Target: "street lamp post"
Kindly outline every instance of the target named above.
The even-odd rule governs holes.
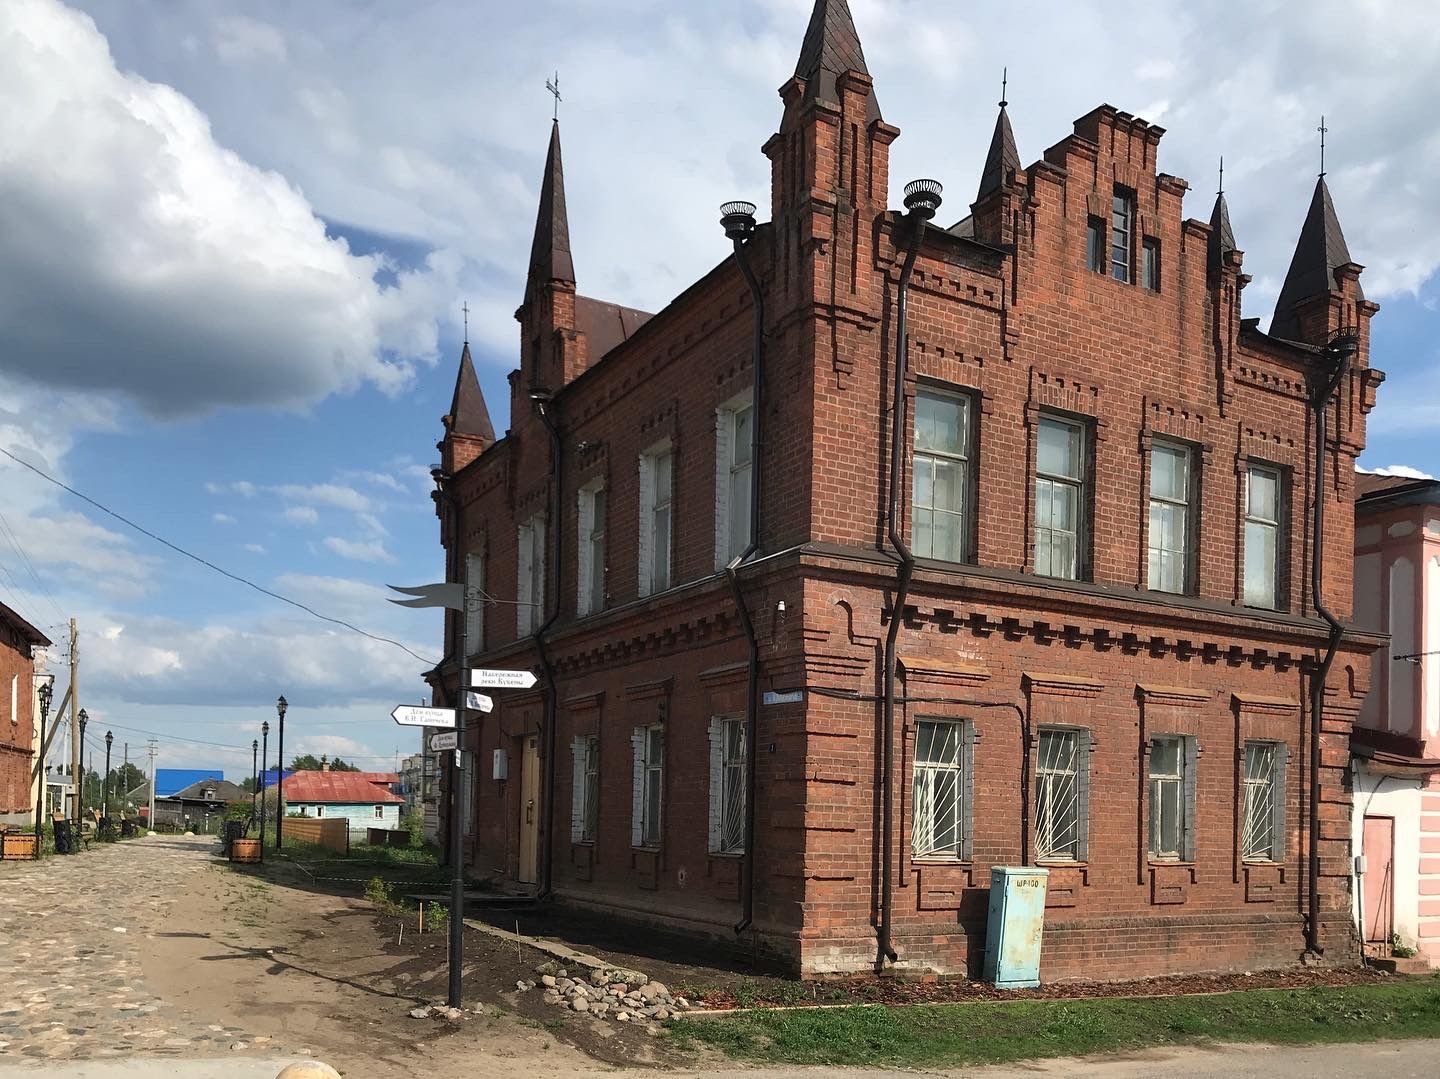
[[[111,749],[113,742],[113,732],[107,730],[105,737],[106,752],[105,757],[105,771],[102,786],[102,817],[109,818],[110,812],[109,802],[111,777]]]
[[[277,754],[278,760],[277,785],[277,806],[275,828],[275,842],[277,853],[282,847],[282,823],[284,815],[281,800],[283,793],[284,727],[288,703],[282,694],[277,700],[276,705],[279,723]]]
[[[37,860],[40,856],[43,839],[43,820],[48,781],[48,771],[44,763],[46,743],[46,725],[53,691],[51,683],[47,680],[38,688],[38,700],[40,712],[40,730],[39,751],[36,763],[36,772],[39,778],[38,792],[35,821],[35,832],[36,838],[34,855]]]
[[[268,720],[262,723],[262,738],[260,762],[260,779],[263,783],[263,776],[267,766],[268,756],[268,741],[269,725]],[[262,792],[259,803],[260,809],[259,831],[260,849],[260,856],[263,862],[263,848],[265,825],[265,801]]]
[[[259,740],[255,738],[252,742],[252,821],[256,818],[259,783],[259,777],[257,759],[259,747]]]
[[[82,708],[79,713],[80,747],[80,758],[81,764],[79,776],[75,777],[77,782],[77,804],[79,808],[79,817],[77,821],[77,828],[83,820],[85,807],[85,785],[86,769],[84,763],[84,755],[86,732],[88,721],[88,712]]]

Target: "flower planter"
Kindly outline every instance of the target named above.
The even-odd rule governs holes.
[[[235,863],[253,864],[261,862],[261,852],[260,839],[240,837],[233,840],[230,847],[230,860]]]
[[[3,860],[23,860],[34,859],[36,852],[36,837],[34,833],[14,832],[7,832],[0,839],[3,844]]]

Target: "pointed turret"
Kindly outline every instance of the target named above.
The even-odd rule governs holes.
[[[1269,332],[1273,336],[1294,340],[1304,340],[1299,308],[1315,298],[1340,291],[1335,272],[1339,267],[1353,264],[1322,172],[1317,182],[1292,260],[1279,296]],[[1357,279],[1355,299],[1364,300]]]
[[[1212,273],[1223,265],[1225,256],[1236,249],[1236,244],[1228,213],[1228,206],[1222,189],[1217,195],[1210,219],[1210,237],[1208,243],[1208,262]]]
[[[439,445],[442,455],[442,467],[452,474],[471,462],[495,442],[494,428],[480,387],[467,340],[463,347],[454,391],[449,411],[442,419],[446,434]]]
[[[530,286],[542,286],[552,281],[561,281],[574,284],[575,278],[569,237],[559,127],[557,121],[553,123],[542,182],[529,270]]]
[[[848,70],[869,76],[860,41],[847,0],[817,0],[802,46],[795,73],[796,77],[805,81],[804,103],[823,100],[833,103],[841,102],[841,92],[836,80]],[[874,91],[870,88],[866,104],[866,125],[882,118]]]
[[[976,202],[982,201],[989,195],[1001,188],[1010,172],[1022,168],[1007,112],[1007,102],[1002,99],[999,104],[999,111],[979,186]]]

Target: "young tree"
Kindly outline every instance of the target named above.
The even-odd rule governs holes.
[[[329,769],[333,771],[362,771],[359,767],[349,763],[338,757],[331,760],[327,757],[323,756],[319,758],[312,754],[303,754],[295,757],[292,762],[291,769],[297,771],[320,771],[328,764]]]

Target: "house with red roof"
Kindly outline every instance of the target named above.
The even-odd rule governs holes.
[[[287,812],[309,817],[330,818],[340,817],[349,820],[349,832],[363,834],[367,828],[398,829],[404,799],[392,789],[400,783],[399,774],[391,772],[324,771],[297,771],[284,778],[281,789]]]

